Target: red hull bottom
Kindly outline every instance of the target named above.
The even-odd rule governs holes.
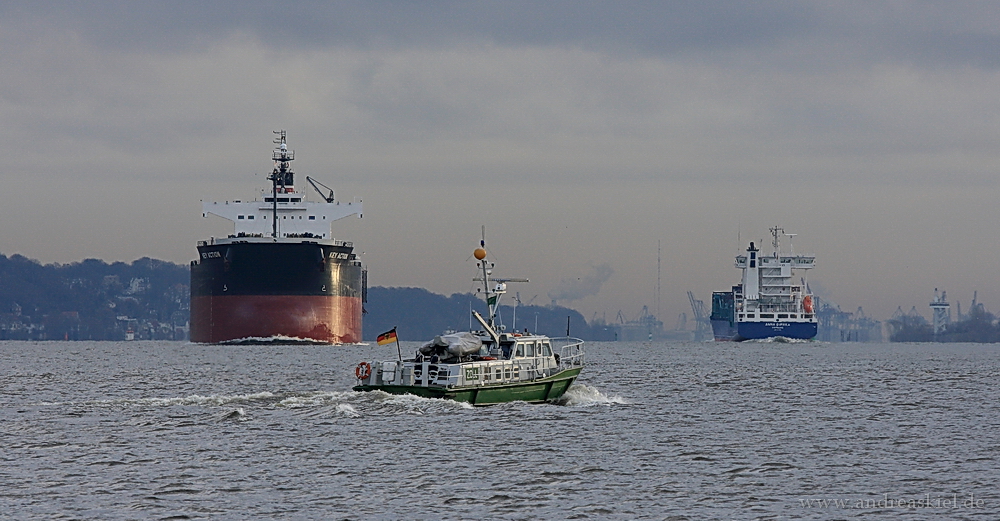
[[[303,296],[242,295],[238,296],[209,296],[191,297],[191,341],[203,343],[218,343],[235,341],[268,339],[276,337],[331,344],[358,343],[362,338],[362,305],[360,297]]]

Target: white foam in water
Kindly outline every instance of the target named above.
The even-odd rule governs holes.
[[[797,339],[779,336],[760,339],[752,339],[743,341],[746,343],[809,343],[813,340],[805,339]]]
[[[353,393],[349,392],[316,392],[309,394],[290,396],[283,399],[276,404],[277,407],[296,408],[314,407],[328,404],[330,402],[340,401],[351,397]]]
[[[221,421],[227,421],[225,420],[241,422],[249,421],[251,418],[247,415],[243,407],[239,407],[231,411],[230,411],[222,416]]]
[[[622,404],[628,404],[628,402],[619,396],[607,396],[600,392],[597,388],[581,384],[573,384],[564,394],[560,399],[558,403],[566,406],[588,406],[599,405]]]
[[[343,403],[339,403],[341,404],[337,404],[336,410],[338,414],[349,417],[357,417],[361,416],[352,405]]]
[[[452,400],[436,398],[427,398],[409,394],[397,395],[375,390],[377,391],[361,392],[357,393],[364,398],[385,405],[400,407],[406,409],[410,412],[416,414],[422,414],[428,408],[470,409],[474,408],[471,404]]]
[[[228,404],[234,402],[239,402],[272,399],[276,396],[272,393],[267,391],[258,393],[241,395],[214,395],[210,396],[192,395],[186,397],[168,398],[148,398],[144,399],[130,400],[131,403],[141,405],[163,406],[186,405],[214,405],[219,406]]]

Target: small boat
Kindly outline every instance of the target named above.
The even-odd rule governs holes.
[[[525,330],[521,332],[507,332],[497,319],[499,303],[508,282],[528,282],[524,279],[491,278],[494,265],[486,260],[485,241],[473,252],[483,273],[474,280],[482,281],[489,315],[486,319],[477,311],[471,312],[482,330],[439,335],[420,347],[412,358],[382,361],[362,361],[355,367],[355,375],[359,383],[352,389],[356,391],[381,391],[395,395],[409,394],[423,397],[449,399],[481,406],[517,401],[539,403],[556,401],[564,394],[580,373],[584,365],[583,340],[571,337],[552,338]],[[394,329],[387,337],[396,339]]]

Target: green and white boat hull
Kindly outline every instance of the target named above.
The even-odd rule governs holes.
[[[418,351],[414,358],[405,360],[366,361],[359,363],[354,372],[359,382],[352,388],[356,391],[381,391],[396,395],[409,394],[423,397],[448,399],[479,406],[518,401],[533,403],[551,402],[560,399],[579,375],[584,365],[583,341],[573,337],[551,338],[544,335],[522,334],[476,335],[472,333],[461,333],[457,335],[444,335],[452,341],[460,340],[470,346],[468,354],[450,354],[432,342],[420,349],[426,353],[441,353],[428,356]]]
[[[561,398],[578,376],[583,367],[577,367],[562,371],[554,375],[532,381],[489,385],[453,387],[402,385],[359,385],[354,387],[353,391],[382,391],[390,394],[399,395],[409,394],[427,398],[437,398],[469,403],[475,406],[483,406],[518,401],[530,403],[539,403],[552,402]]]

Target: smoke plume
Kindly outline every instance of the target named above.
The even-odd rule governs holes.
[[[590,273],[576,278],[566,278],[562,279],[555,289],[549,292],[548,296],[553,302],[558,301],[572,301],[581,299],[587,296],[594,295],[598,293],[602,285],[610,278],[614,271],[608,263],[590,266]]]

